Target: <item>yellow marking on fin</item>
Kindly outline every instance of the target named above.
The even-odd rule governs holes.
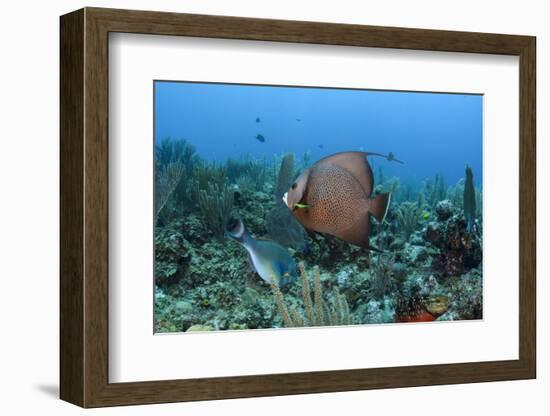
[[[310,205],[298,203],[296,203],[293,205],[297,208],[308,208],[309,206]]]

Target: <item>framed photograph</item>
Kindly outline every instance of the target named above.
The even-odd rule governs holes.
[[[535,159],[535,37],[91,8],[84,8],[61,17],[61,399],[85,407],[154,403],[522,379],[536,377],[535,290]]]

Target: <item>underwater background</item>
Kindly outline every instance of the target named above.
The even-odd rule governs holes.
[[[155,81],[154,109],[155,183],[155,332],[175,332],[382,323],[482,319],[482,95]],[[340,222],[339,209],[361,210],[363,205],[391,194],[378,221],[371,209],[365,233],[368,244],[358,244],[344,234],[320,232],[326,224],[305,225],[297,214],[317,207],[320,202],[287,205],[287,198],[306,173],[322,166],[327,157],[343,152],[364,152],[381,154],[366,156],[366,173],[374,188],[358,199],[339,198],[324,200]],[[322,183],[342,187],[334,178],[322,176]]]

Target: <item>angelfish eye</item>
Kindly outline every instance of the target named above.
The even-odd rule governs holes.
[[[297,187],[297,183],[296,182],[292,184],[291,189],[293,189],[293,190]]]

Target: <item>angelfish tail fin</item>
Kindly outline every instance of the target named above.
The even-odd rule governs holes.
[[[386,216],[390,203],[391,197],[391,193],[382,193],[373,198],[368,201],[368,211],[376,218],[379,223],[383,222]]]

